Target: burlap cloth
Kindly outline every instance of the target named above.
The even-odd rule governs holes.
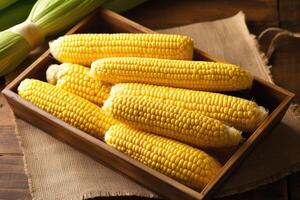
[[[148,190],[136,184],[126,177],[115,172],[65,144],[56,140],[42,131],[17,118],[16,121],[18,134],[25,155],[26,169],[29,179],[32,194],[34,199],[79,199],[100,196],[116,196],[133,195],[149,197],[155,197],[156,195]],[[216,196],[223,196],[237,193],[249,190],[264,184],[269,183],[300,169],[300,122],[293,113],[289,110],[280,124],[276,126],[270,135],[260,143],[245,161],[240,166],[224,185]],[[240,12],[236,15],[227,19],[204,23],[200,23],[163,30],[159,31],[166,33],[177,33],[189,35],[194,39],[196,47],[216,56],[220,60],[222,60],[240,65],[260,77],[272,82],[268,68],[263,60],[253,36],[250,35],[245,23],[244,14]]]

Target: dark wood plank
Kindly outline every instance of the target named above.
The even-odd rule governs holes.
[[[23,155],[23,154],[19,145],[19,143],[16,137],[15,131],[15,127],[13,126],[0,126],[0,155],[2,154],[19,155]]]
[[[267,199],[278,200],[287,200],[288,198],[287,180],[285,177],[284,179],[262,186],[250,191],[226,197],[220,198],[214,198],[217,200],[263,200]],[[93,199],[98,200],[108,200],[112,199],[116,200],[123,199],[130,199],[132,198],[120,197],[99,197]],[[148,199],[150,200],[152,198],[134,197],[133,198],[133,199],[138,200],[144,200]],[[299,199],[299,196],[295,196],[295,197],[289,199],[294,200],[295,200]],[[300,187],[299,183],[297,183],[299,188],[294,188],[300,190],[299,186]],[[299,195],[299,193],[295,195]]]
[[[274,78],[275,83],[284,87],[292,91],[296,94],[295,102],[300,104],[300,79],[298,78],[300,74],[300,70],[298,66],[300,59],[299,47],[300,43],[300,38],[285,37],[281,37],[277,43],[277,49],[272,57],[271,62],[273,66],[271,70]],[[280,27],[294,32],[300,32],[300,0],[278,0],[278,9],[279,21]]]
[[[289,176],[287,180],[288,180],[288,189],[290,200],[299,200],[300,198],[300,172],[296,172],[298,173],[295,173]]]
[[[300,1],[298,0],[278,0],[279,2],[279,8],[280,26],[283,28],[285,28],[291,31],[300,32]]]
[[[207,199],[225,179],[230,175],[241,160],[245,158],[246,154],[251,151],[260,139],[267,135],[272,127],[281,119],[287,108],[292,98],[292,94],[285,90],[260,79],[256,78],[249,94],[262,105],[270,110],[270,114],[245,143],[244,142],[225,163],[217,177],[208,184],[200,193],[187,187],[172,179],[147,167],[105,144],[97,139],[75,128],[56,118],[52,115],[34,106],[23,99],[18,97],[15,92],[17,87],[24,78],[35,78],[43,80],[45,76],[45,68],[55,61],[49,57],[49,52],[47,52],[24,71],[21,76],[14,80],[3,92],[17,115],[21,118],[28,121],[53,136],[67,143],[90,156],[96,160],[104,162],[109,166],[127,175],[137,182],[168,198],[177,199]],[[97,20],[106,23],[106,28],[113,27],[119,27],[119,31],[126,32],[133,30],[136,32],[149,32],[147,29],[111,12],[101,9],[100,14],[96,13],[97,18],[91,18],[91,20]],[[85,24],[82,24],[82,30],[86,29]],[[198,51],[194,53],[202,53]],[[85,30],[90,32],[90,29]]]
[[[272,66],[271,70],[275,83],[295,93],[296,95],[295,102],[300,104],[300,78],[299,80],[300,74],[300,70],[299,66],[300,60],[300,38],[286,37],[281,37],[276,44],[276,49],[271,59]]]
[[[29,190],[28,179],[25,173],[24,169],[23,156],[2,155],[1,157],[0,155],[0,198],[3,199],[30,199],[31,197]]]
[[[133,196],[119,196],[117,197],[100,197],[92,198],[90,199],[97,200],[154,200],[163,199],[161,198],[149,198],[145,197]]]
[[[258,33],[266,27],[278,25],[275,1],[245,1],[241,2],[236,0],[219,1],[215,0],[209,1],[202,1],[190,0],[181,2],[177,0],[176,2],[169,0],[164,1],[152,0],[147,3],[125,14],[131,18],[151,28],[165,28],[173,26],[180,25],[209,20],[217,19],[233,15],[237,10],[242,9],[246,12],[247,19],[251,32]],[[280,14],[282,19],[281,23],[282,27],[292,27],[291,30],[298,30],[299,26],[293,19],[296,18],[296,22],[299,22],[299,1],[289,1],[281,0],[279,5],[281,10]],[[226,199],[259,199],[261,195],[267,199],[271,199],[269,195],[277,194],[283,197],[284,189],[275,185],[271,184],[263,187],[269,187],[274,189],[264,189],[258,188],[259,193],[256,190],[250,192],[232,196]],[[0,189],[0,195],[1,199],[25,199],[30,198],[29,192],[24,192],[23,189],[12,190],[8,188]],[[295,180],[290,182],[292,198],[294,194],[296,199],[300,199],[299,196],[299,178],[293,178],[293,174],[290,179]],[[293,68],[297,71],[292,70],[292,73],[287,70],[285,71],[286,75],[279,84],[283,86],[285,80],[289,80],[289,78],[294,72],[298,73],[297,69]],[[22,181],[10,181],[7,187],[11,187],[12,188],[15,183],[19,187],[24,186]],[[290,65],[278,65],[274,65],[272,70],[280,69]],[[283,77],[280,72],[272,72],[276,74],[272,76],[276,79]],[[288,55],[290,53],[286,53],[286,60],[289,60]],[[16,75],[11,76],[7,78],[10,80]],[[292,65],[299,63],[297,59]],[[3,123],[2,118],[0,116],[0,124]],[[2,165],[0,156],[0,172]],[[6,168],[10,168],[10,166],[6,164]],[[292,86],[288,89],[296,88]],[[2,188],[1,182],[0,184],[0,188]],[[285,187],[283,183],[281,187]],[[281,62],[284,64],[288,62]],[[9,152],[15,152],[10,150],[9,150]]]
[[[287,179],[285,178],[278,181],[262,186],[250,191],[226,197],[220,198],[214,198],[217,200],[263,200],[267,199],[278,200],[285,200],[289,199],[289,196],[287,186]],[[296,184],[292,184],[297,186],[291,189],[294,191],[290,192],[293,194],[290,199],[292,200],[296,200],[300,199],[300,171],[299,173],[299,177],[296,177],[296,179],[291,181],[296,181]],[[130,199],[132,198],[120,197],[98,197],[93,199],[98,200],[108,200],[112,199],[116,200],[123,199]],[[140,200],[148,199],[150,200],[150,198],[137,197],[133,197],[133,199]]]
[[[32,199],[30,194],[29,190],[21,190],[23,189],[18,190],[14,189],[14,190],[3,189],[5,190],[0,189],[0,194],[1,200],[28,200]]]
[[[230,0],[219,1],[219,0],[202,1],[196,0],[187,0],[183,1],[177,0],[166,0],[162,1],[156,0],[149,0],[149,1],[124,14],[127,17],[147,27],[154,29],[159,29],[199,22],[214,20],[232,16],[242,9],[245,13],[247,18],[247,22],[250,27],[250,31],[257,34],[267,27],[272,26],[278,26],[277,4],[277,0],[254,0],[250,1]]]
[[[7,102],[3,96],[4,95],[0,93],[0,117],[1,115],[0,120],[0,126],[12,126],[14,125],[14,121],[13,114],[10,107],[9,106]]]
[[[15,131],[14,117],[12,111],[7,102],[1,93],[0,94],[0,105],[1,103],[0,110],[0,155],[3,154],[23,155],[23,154],[20,148],[19,143],[16,136]]]
[[[243,193],[222,198],[219,200],[264,200],[268,199],[277,200],[288,200],[287,182],[286,178],[283,179],[270,184],[265,185],[253,190]]]

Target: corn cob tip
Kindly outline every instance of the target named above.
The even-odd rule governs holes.
[[[242,135],[242,131],[240,131],[233,127],[227,126],[227,129],[229,134],[228,134],[230,138],[230,144],[227,146],[234,146],[240,144],[243,139]]]
[[[109,141],[111,137],[111,131],[109,130],[111,130],[113,126],[112,126],[105,132],[104,137],[104,141]]]
[[[112,101],[113,97],[112,99],[111,92],[109,96],[104,102],[102,108],[103,111],[109,114],[110,114],[110,108]]]
[[[242,71],[243,74],[244,72],[244,77],[246,78],[248,83],[244,89],[248,89],[252,88],[254,77],[252,73],[246,70],[241,69]]]
[[[58,58],[59,46],[60,42],[62,39],[60,36],[58,39],[50,41],[49,43],[49,47],[50,53],[54,56],[52,57]]]
[[[120,84],[116,84],[112,86],[110,91],[109,96],[115,96],[119,94],[120,93],[122,93],[123,87],[121,86],[123,86],[121,82]]]
[[[99,59],[93,62],[92,63],[90,67],[90,69],[89,73],[90,77],[94,78],[95,80],[96,78],[95,63],[96,63],[100,62],[98,61],[102,59]]]
[[[29,85],[30,87],[30,79],[24,79],[19,85],[17,89],[18,90],[18,94],[21,94],[24,90],[28,88]]]
[[[254,114],[250,123],[252,123],[256,126],[253,126],[255,129],[249,131],[255,131],[255,130],[263,121],[268,115],[268,113],[267,109],[263,108],[265,107],[259,106],[257,108],[257,112],[254,113],[256,114]]]
[[[47,70],[46,73],[46,78],[47,82],[49,82],[51,84],[56,85],[58,77],[57,76],[57,75],[59,71],[59,65],[55,64],[51,65],[50,65]]]

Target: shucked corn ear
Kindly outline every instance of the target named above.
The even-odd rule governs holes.
[[[136,130],[122,124],[113,126],[105,133],[105,142],[109,145],[150,167],[180,182],[196,189],[203,189],[207,183],[215,177],[221,168],[220,164],[213,158],[204,152],[200,150],[176,141],[158,136],[153,135],[145,132]]]
[[[55,86],[68,91],[79,96],[88,100],[98,105],[102,105],[104,100],[107,99],[112,85],[94,80],[89,74],[90,69],[86,67],[80,65],[68,63],[65,63],[60,65],[52,65],[48,68],[46,73],[47,81],[52,84],[57,85]]]
[[[209,91],[233,91],[246,89],[251,87],[253,78],[250,74],[239,67],[235,65],[231,64],[213,62],[197,61],[176,60],[132,57],[115,57],[113,58],[106,58],[100,59],[92,63],[91,68],[91,75],[96,79],[111,83],[127,83],[131,82],[136,83],[143,83],[157,85],[169,86],[182,88],[195,89]]]
[[[221,122],[203,115],[201,113],[170,105],[166,105],[152,98],[148,98],[147,96],[138,96],[128,94],[130,95],[112,95],[104,102],[103,109],[116,119],[121,121],[135,128],[143,130],[180,141],[189,144],[200,147],[227,147],[239,144],[242,138],[241,132],[231,127],[225,125]]]
[[[189,37],[181,35],[159,34],[126,33],[119,33],[117,34],[76,34],[63,36],[52,42],[50,42],[50,51],[55,58],[60,61],[80,64],[89,66],[94,61],[100,58],[109,57],[146,57],[161,58],[174,59],[191,60],[193,55],[193,42]]]
[[[105,131],[112,125],[118,123],[113,118],[105,114],[101,108],[94,104],[84,99],[64,90],[47,83],[38,80],[30,79],[24,79],[20,84],[18,88],[18,92],[21,97],[29,101],[38,107],[50,113],[64,121],[98,138],[103,139]]]
[[[167,105],[172,105],[190,110],[197,111],[206,116],[217,119],[240,130],[249,132],[253,131],[258,127],[268,114],[266,110],[262,107],[257,105],[255,102],[227,95],[215,93],[183,89],[159,86],[131,83],[127,83],[123,84],[117,84],[113,86],[110,95],[113,96],[129,95],[136,96],[143,96],[155,101],[163,103]]]

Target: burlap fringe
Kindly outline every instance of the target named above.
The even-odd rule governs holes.
[[[296,103],[293,103],[290,107],[292,112],[294,113],[296,117],[300,119],[300,105]]]
[[[252,39],[259,52],[260,56],[264,63],[265,69],[269,76],[272,82],[274,83],[274,81],[271,70],[272,66],[272,65],[269,64],[269,61],[266,55],[261,49],[260,45],[257,39],[256,39],[257,37],[255,35],[251,34]],[[292,103],[290,107],[293,114],[295,114],[296,117],[300,119],[300,107],[299,103]]]
[[[250,35],[252,39],[252,40],[259,52],[261,58],[264,64],[265,68],[266,71],[270,78],[272,82],[274,82],[273,79],[273,77],[271,71],[272,65],[269,64],[269,61],[266,55],[261,49],[260,45],[257,39],[256,40],[257,36],[252,34]]]
[[[15,130],[16,136],[20,147],[23,154],[24,171],[28,178],[28,182],[30,194],[33,199],[34,199],[33,195],[34,187],[33,187],[31,174],[29,173],[27,163],[25,156],[24,148],[21,138],[18,127],[17,126],[16,116],[14,114],[14,118]]]
[[[263,186],[277,181],[298,171],[299,171],[300,167],[300,163],[298,163],[298,164],[282,170],[275,175],[265,179],[261,179],[261,180],[244,185],[242,185],[237,188],[227,190],[221,193],[218,193],[213,197],[217,198],[221,198],[237,194],[247,192],[253,190],[253,188],[257,188]]]

